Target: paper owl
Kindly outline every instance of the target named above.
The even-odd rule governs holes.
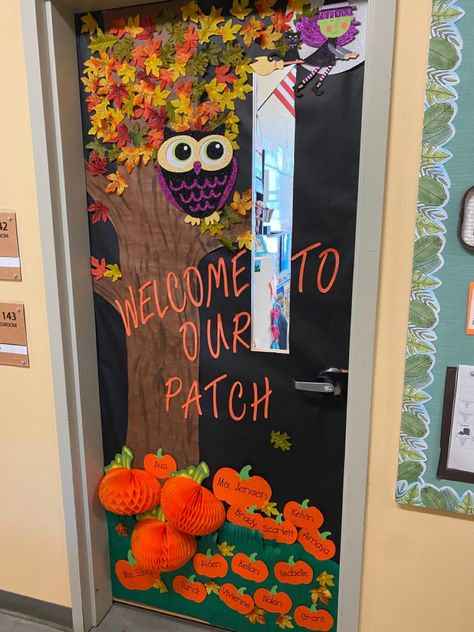
[[[205,219],[206,223],[211,223],[219,219],[217,212],[224,206],[233,188],[237,177],[238,165],[231,142],[223,135],[224,128],[219,128],[213,131],[189,131],[181,134],[165,127],[165,139],[158,152],[157,177],[165,195],[173,206],[187,215],[186,221],[193,224],[199,224],[201,219]]]

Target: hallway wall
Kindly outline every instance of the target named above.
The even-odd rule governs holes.
[[[2,432],[2,475],[0,479],[0,496],[2,500],[0,535],[2,557],[0,565],[0,589],[67,606],[70,602],[65,535],[51,371],[39,227],[39,215],[36,201],[35,180],[19,4],[18,0],[5,0],[1,3],[3,28],[0,40],[0,57],[2,61],[2,89],[0,103],[0,208],[16,211],[17,215],[24,280],[20,283],[0,282],[0,301],[24,302],[26,311],[31,368],[23,369],[0,366],[0,424]]]

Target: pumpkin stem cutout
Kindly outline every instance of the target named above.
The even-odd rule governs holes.
[[[132,468],[133,452],[125,445],[122,450],[108,466],[104,468],[106,472],[99,486],[99,498],[104,508],[117,515],[133,515],[145,512],[159,504],[161,495],[161,485],[155,477],[146,471]]]
[[[184,533],[191,535],[208,535],[221,527],[225,519],[225,510],[223,504],[207,489],[202,487],[202,483],[210,474],[209,467],[204,461],[197,466],[191,466],[183,470],[173,473],[163,486],[162,505],[165,516],[174,527]]]

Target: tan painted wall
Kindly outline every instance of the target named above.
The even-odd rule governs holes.
[[[447,626],[457,632],[472,632],[473,626],[469,609],[474,571],[473,526],[470,520],[401,508],[394,501],[400,406],[417,181],[425,69],[430,0],[399,0],[399,6],[385,218],[381,292],[377,333],[376,366],[361,623],[361,632],[440,632]],[[0,523],[0,541],[4,543],[0,568],[0,588],[63,604],[70,603],[51,379],[36,202],[18,0],[2,1],[2,20],[7,26],[0,40],[0,54],[3,59],[15,59],[18,63],[3,66],[3,80],[12,98],[0,100],[0,137],[6,150],[0,152],[0,206],[18,210],[25,281],[19,285],[0,283],[0,297],[27,303],[32,368],[28,370],[0,368],[3,463],[0,491],[4,509]]]
[[[400,507],[394,501],[398,440],[409,288],[413,244],[414,214],[417,195],[417,173],[420,148],[425,69],[428,42],[424,35],[429,27],[430,0],[399,0],[398,24],[385,213],[382,272],[377,334],[376,371],[372,426],[362,607],[361,632],[441,632],[445,630],[472,632],[474,625],[470,608],[474,575],[473,521],[449,515]]]
[[[0,41],[0,58],[4,60],[0,104],[0,207],[17,211],[24,279],[22,283],[0,282],[0,300],[25,302],[31,362],[31,369],[0,367],[1,474],[0,479],[0,540],[1,544],[0,589],[69,606],[70,601],[56,429],[50,365],[38,215],[36,199],[32,147],[24,65],[19,4],[18,0],[3,0],[1,4],[3,29]]]

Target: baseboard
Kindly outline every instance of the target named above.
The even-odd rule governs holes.
[[[5,591],[0,590],[0,610],[12,615],[19,616],[37,621],[68,632],[72,630],[72,609],[68,607]]]

